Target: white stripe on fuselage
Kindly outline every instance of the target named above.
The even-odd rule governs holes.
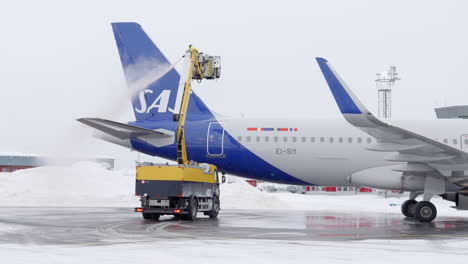
[[[375,139],[357,129],[343,120],[279,120],[257,119],[228,119],[220,117],[218,120],[227,132],[237,140],[242,137],[240,143],[267,162],[292,176],[309,183],[319,185],[347,185],[346,177],[355,172],[365,169],[394,163],[384,161],[385,156],[391,154],[366,150],[369,138],[373,144]],[[450,146],[462,149],[461,135],[468,134],[468,120],[432,120],[410,121],[397,121],[391,120],[392,124],[433,139],[443,142],[443,139],[447,139]],[[248,127],[267,128],[298,128],[298,132],[290,131],[247,131]],[[265,143],[265,137],[269,137],[269,141]],[[273,140],[278,136],[278,141]],[[320,142],[323,137],[325,142]],[[353,142],[348,142],[350,137]],[[458,143],[453,143],[454,138]],[[250,136],[250,142],[246,138]],[[465,151],[468,145],[464,145]],[[357,142],[360,137],[361,143]]]

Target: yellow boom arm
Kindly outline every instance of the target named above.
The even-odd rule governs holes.
[[[190,46],[190,59],[187,76],[185,83],[179,115],[178,117],[179,121],[177,132],[177,159],[179,164],[187,165],[188,161],[186,148],[186,144],[184,134],[184,128],[186,117],[188,107],[189,103],[191,88],[191,82],[192,80],[194,67],[199,75],[201,75],[201,71],[200,66],[198,63],[198,52],[196,48]]]

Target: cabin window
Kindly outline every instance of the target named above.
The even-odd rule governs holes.
[[[348,138],[348,143],[352,143],[353,142],[353,138],[351,137]]]
[[[443,139],[443,143],[446,143],[447,145],[448,141],[445,137],[445,139]]]
[[[242,136],[238,136],[238,138],[237,138],[240,143],[242,140]]]
[[[266,141],[264,142],[269,142],[269,136],[265,136],[264,140]]]
[[[251,140],[251,136],[247,136],[246,139],[247,142],[250,142]]]
[[[315,137],[311,137],[311,142],[314,143],[315,141]]]
[[[334,138],[332,137],[330,137],[329,140],[330,143],[333,143],[334,142]]]
[[[292,137],[292,142],[297,142],[297,137]]]
[[[367,143],[371,143],[372,141],[372,139],[371,138],[367,138]]]
[[[343,142],[343,138],[341,137],[339,137],[338,142],[341,143]]]
[[[357,143],[360,143],[358,144],[362,143],[362,138],[358,137],[357,139]]]
[[[456,140],[458,139],[453,139],[453,144],[456,145],[458,141]]]
[[[283,142],[287,142],[288,141],[288,137],[286,136],[283,137]]]
[[[324,137],[320,137],[320,142],[324,142],[325,140],[325,138]]]
[[[302,143],[305,143],[306,141],[306,137],[302,137],[301,140]]]
[[[256,142],[260,142],[260,136],[257,136],[256,138]]]
[[[274,138],[274,142],[278,142],[278,137],[276,135]]]

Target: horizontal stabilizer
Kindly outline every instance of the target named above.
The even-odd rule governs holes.
[[[157,147],[165,146],[174,143],[175,137],[173,131],[162,129],[151,130],[143,128],[117,122],[109,120],[98,118],[81,118],[76,120],[87,125],[115,138],[122,140],[139,139]]]

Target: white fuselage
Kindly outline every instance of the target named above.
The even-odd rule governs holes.
[[[392,153],[386,153],[366,150],[366,146],[376,143],[375,139],[349,124],[344,120],[300,120],[234,119],[219,118],[218,120],[225,130],[249,150],[267,162],[292,176],[309,183],[317,185],[348,185],[347,176],[364,169],[396,163],[385,161],[385,157]],[[448,119],[439,120],[405,121],[387,120],[387,122],[433,139],[459,149],[468,150],[468,138],[464,139],[468,132],[468,120],[454,119]],[[262,131],[261,128],[293,128],[287,131]],[[252,128],[258,128],[260,131],[252,131]]]

